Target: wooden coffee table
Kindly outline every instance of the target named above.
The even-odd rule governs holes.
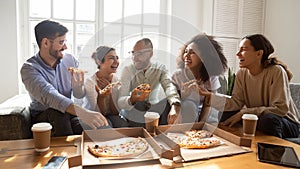
[[[68,168],[68,164],[72,167],[76,168],[80,168],[80,156],[81,135],[73,135],[75,136],[60,137],[56,137],[51,139],[51,143],[50,150],[45,153],[39,153],[35,152],[32,139],[18,140],[4,141],[0,141],[0,168],[14,168],[18,168],[22,169],[27,168],[42,168],[48,161],[52,156],[62,155],[69,157],[69,163],[64,164],[64,168]],[[145,164],[142,169],[153,168],[168,168],[172,167],[181,168],[195,168],[230,169],[234,168],[253,169],[253,168],[260,169],[269,169],[284,168],[281,166],[259,162],[257,158],[256,142],[262,142],[290,146],[294,148],[298,156],[300,157],[300,146],[296,144],[276,137],[270,136],[265,135],[258,132],[256,136],[253,137],[251,149],[254,151],[252,152],[243,154],[217,158],[184,163],[175,163],[169,160],[165,159],[161,159],[161,164]],[[241,133],[240,129],[229,129],[226,131],[230,131],[238,135]],[[122,167],[127,168],[140,168],[141,166],[122,165]]]
[[[51,138],[50,150],[44,153],[39,153],[35,152],[34,148],[33,139],[16,140],[4,141],[0,141],[0,169],[15,169],[19,168],[21,169],[42,168],[48,161],[53,156],[64,156],[71,157],[79,155],[81,150],[77,147],[80,146],[81,140],[81,135],[73,135],[75,136],[61,137],[55,137]],[[68,166],[67,162],[64,166]]]

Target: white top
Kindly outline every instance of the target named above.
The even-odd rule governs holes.
[[[95,85],[97,84],[97,78],[96,73],[90,77],[86,79],[85,84],[86,95],[85,96],[83,99],[83,107],[87,109],[100,112],[99,108],[97,104],[97,93],[95,89]],[[116,90],[113,90],[112,96],[114,101],[115,106],[117,106],[117,94]],[[116,76],[114,75],[112,79],[112,82],[117,82],[118,80]]]
[[[123,69],[122,74],[120,80],[121,84],[120,95],[118,102],[119,108],[127,110],[131,110],[133,107],[133,105],[130,105],[128,101],[130,97],[130,93],[134,88],[143,83],[147,83],[150,84],[151,90],[148,100],[150,104],[155,104],[159,102],[160,86],[162,87],[167,98],[169,103],[172,104],[175,102],[180,102],[180,98],[175,85],[173,84],[171,79],[165,66],[166,65],[156,62],[155,63],[151,63],[151,65],[145,72],[142,70],[137,70],[133,64],[127,66]]]
[[[186,69],[179,69],[172,75],[172,79],[176,86],[177,86],[177,90],[181,90],[183,84],[194,79],[192,79],[188,77]],[[214,91],[221,87],[218,77],[219,76],[211,76],[208,81],[204,82],[200,82],[202,83],[200,85],[209,90]],[[192,91],[191,93],[183,98],[180,99],[185,100],[191,100],[197,103],[202,103],[204,100],[204,96],[200,96],[198,92],[199,91]]]

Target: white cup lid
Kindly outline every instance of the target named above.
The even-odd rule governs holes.
[[[32,126],[31,130],[34,131],[40,131],[51,130],[52,128],[51,124],[49,123],[44,122],[40,123],[37,123]]]
[[[242,119],[256,120],[258,120],[258,119],[257,115],[253,114],[243,114]]]
[[[151,118],[155,119],[160,117],[159,113],[155,112],[146,112],[144,116],[144,117]]]

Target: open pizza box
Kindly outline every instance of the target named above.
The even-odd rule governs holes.
[[[248,138],[238,136],[233,134],[214,126],[207,123],[200,122],[196,123],[191,123],[172,125],[165,125],[156,127],[156,132],[157,136],[153,138],[159,143],[161,147],[168,150],[172,149],[173,151],[168,151],[167,155],[173,155],[173,162],[184,162],[197,160],[201,160],[219,157],[245,153],[251,152],[251,148],[250,150],[252,140]],[[185,131],[189,131],[191,130],[206,130],[214,134],[211,136],[221,140],[221,144],[215,147],[204,149],[190,149],[182,148],[177,144],[170,138],[170,134],[184,134]],[[173,152],[173,154],[169,153]]]
[[[147,131],[143,128],[135,127],[137,128],[125,128],[93,130],[87,130],[83,132],[81,149],[82,167],[85,168],[96,168],[100,166],[103,168],[111,168],[111,167],[115,168],[127,166],[143,165],[152,164],[160,164],[159,160],[161,156],[162,152],[161,148],[159,146],[156,142]],[[129,137],[133,137],[137,138],[140,137],[144,139],[148,143],[148,147],[146,151],[140,154],[135,156],[125,157],[96,157],[88,151],[88,145],[93,146],[97,144],[103,145],[102,143],[107,144],[105,143],[113,142],[113,140],[117,140],[129,138]]]

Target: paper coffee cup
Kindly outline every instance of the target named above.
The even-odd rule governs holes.
[[[155,135],[155,127],[157,127],[159,123],[159,119],[160,117],[159,113],[153,112],[146,112],[144,116],[145,118],[145,123],[146,129],[151,135]]]
[[[258,118],[257,115],[251,114],[245,114],[242,116],[243,122],[243,135],[248,136],[255,136],[255,134],[257,123]]]
[[[41,152],[48,151],[50,147],[51,131],[52,127],[50,123],[42,122],[44,123],[37,123],[33,125],[31,129],[33,133],[33,136],[35,149],[37,152]]]

